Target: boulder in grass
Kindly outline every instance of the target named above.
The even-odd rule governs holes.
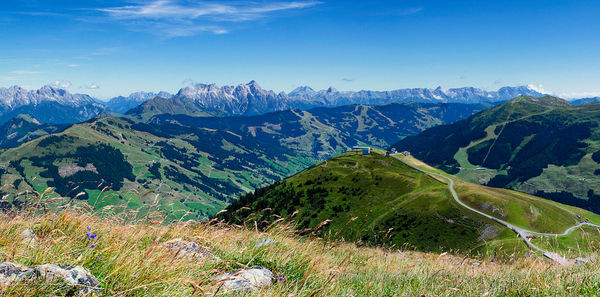
[[[238,270],[218,276],[216,279],[220,284],[221,290],[228,291],[246,291],[260,289],[271,285],[273,278],[273,273],[269,270],[261,266],[256,266]]]
[[[50,282],[54,281],[61,280],[70,285],[79,287],[78,295],[86,295],[95,293],[96,294],[99,292],[98,281],[88,270],[80,266],[62,266],[51,264],[46,264],[35,267],[39,276]]]
[[[175,253],[177,258],[182,258],[194,260],[203,259],[214,259],[218,258],[207,249],[194,242],[189,241],[185,241],[181,239],[176,239],[165,242],[165,247]]]
[[[4,287],[16,282],[27,280],[35,279],[37,275],[36,271],[25,266],[20,264],[9,262],[0,263],[0,286]]]
[[[36,235],[33,231],[29,229],[25,229],[20,235],[23,243],[27,245],[35,245],[38,243],[38,239]]]

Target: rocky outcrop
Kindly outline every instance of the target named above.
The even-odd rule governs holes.
[[[9,262],[0,263],[0,285],[4,287],[20,281],[32,280],[44,280],[49,282],[62,281],[74,287],[78,295],[82,295],[95,294],[99,293],[99,282],[88,270],[81,266],[64,266],[49,264],[39,265],[32,269],[20,264]]]
[[[23,265],[15,263],[9,262],[0,263],[0,285],[3,287],[7,286],[15,282],[17,282],[34,279],[36,278],[37,272],[33,269],[31,269]]]
[[[228,291],[244,291],[260,289],[271,285],[273,278],[273,273],[269,270],[261,266],[256,266],[238,270],[218,276],[216,279],[220,284],[221,290]]]
[[[206,248],[201,246],[195,242],[185,241],[179,238],[168,241],[164,244],[166,248],[174,253],[176,258],[183,258],[192,260],[205,259],[214,259],[218,258],[213,254]]]

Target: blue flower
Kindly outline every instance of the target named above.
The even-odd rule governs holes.
[[[89,240],[95,240],[97,236],[96,232],[92,233],[88,232],[86,232],[86,235]]]
[[[283,276],[279,276],[278,279],[279,281],[283,281],[284,279],[284,277]]]
[[[94,248],[95,246],[95,244],[92,244],[90,247],[90,248]]]

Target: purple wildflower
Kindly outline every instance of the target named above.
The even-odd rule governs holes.
[[[95,244],[92,244],[90,247],[90,248],[94,248],[95,246]]]
[[[278,279],[279,281],[283,281],[284,279],[284,277],[283,276],[279,276]]]
[[[87,230],[90,231],[91,231],[91,227],[89,226],[87,226]]]
[[[92,233],[88,232],[86,232],[86,235],[89,240],[95,240],[97,236],[96,232]]]

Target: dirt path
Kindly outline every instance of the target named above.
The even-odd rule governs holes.
[[[442,174],[421,169],[416,167],[393,155],[390,156],[400,161],[406,165],[414,169],[427,174],[443,178],[448,181],[448,186],[454,199],[458,204],[467,209],[478,214],[494,221],[514,231],[518,235],[519,235],[529,248],[541,252],[546,257],[562,265],[568,265],[572,264],[572,261],[552,252],[542,249],[530,241],[529,237],[533,235],[544,236],[564,236],[576,229],[585,225],[596,227],[600,228],[600,225],[584,222],[578,224],[569,228],[564,232],[560,234],[546,233],[541,233],[529,230],[519,227],[495,217],[482,212],[469,206],[460,200],[454,188],[454,179]]]

